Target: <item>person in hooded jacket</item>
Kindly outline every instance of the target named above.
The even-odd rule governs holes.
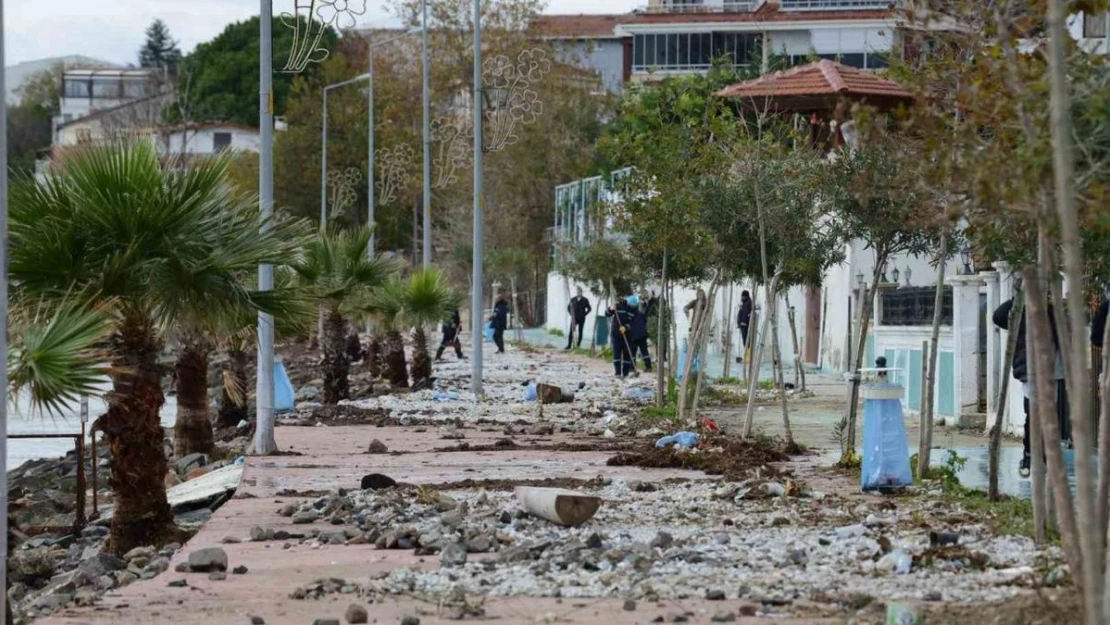
[[[493,323],[493,340],[497,348],[497,353],[505,354],[504,339],[504,333],[507,327],[507,323],[509,311],[509,305],[505,298],[505,292],[500,292],[494,306],[491,320]]]
[[[454,348],[457,358],[462,359],[464,358],[459,337],[459,329],[461,326],[461,320],[457,307],[448,318],[444,320],[441,331],[442,335],[441,343],[438,348],[435,360],[440,361],[446,348],[450,346]]]
[[[1013,377],[1022,383],[1023,405],[1025,417],[1023,429],[1023,455],[1019,465],[1019,474],[1023,477],[1028,477],[1030,473],[1030,427],[1029,414],[1030,410],[1029,367],[1027,348],[1027,334],[1026,315],[1024,309],[1018,325],[1015,347],[1011,364]],[[1061,439],[1070,445],[1071,436],[1067,394],[1062,359],[1059,347],[1059,341],[1056,330],[1053,307],[1049,304],[1048,309],[1049,324],[1051,329],[1054,349],[1054,379],[1056,383],[1056,411],[1061,434]],[[1004,330],[1008,330],[1010,313],[1015,301],[1011,299],[1002,304],[993,312],[992,319],[995,325]]]
[[[741,296],[741,300],[737,318],[737,325],[742,337],[743,347],[744,352],[748,347],[748,339],[750,322],[753,310],[753,303],[749,291],[743,290]]]
[[[634,362],[637,352],[643,360],[646,372],[652,371],[652,361],[648,345],[648,303],[642,300],[639,296],[633,295],[627,301],[632,311],[632,318],[629,331],[629,340]]]
[[[625,378],[634,370],[634,359],[631,347],[630,329],[634,314],[626,299],[621,299],[616,306],[611,308],[606,312],[606,316],[611,319],[610,338],[613,351],[613,359],[615,372],[618,377]]]

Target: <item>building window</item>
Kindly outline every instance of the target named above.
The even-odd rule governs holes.
[[[220,153],[230,148],[232,140],[232,134],[229,132],[216,132],[213,136],[214,153]]]
[[[746,65],[757,60],[761,47],[761,35],[755,34],[718,32],[714,33],[688,33],[635,35],[633,39],[633,71],[642,72],[656,68],[663,71],[707,70],[715,59],[722,58],[734,65]]]
[[[86,98],[90,97],[90,83],[86,80],[65,80],[64,85],[64,95],[68,98]]]
[[[1083,34],[1084,38],[1106,38],[1108,34],[1108,13],[1103,13],[1099,14],[1084,14],[1083,21]]]
[[[781,0],[781,7],[785,10],[841,10],[864,9],[886,9],[892,4],[891,0]]]
[[[144,97],[149,93],[148,83],[144,80],[143,81],[133,80],[128,80],[123,83],[123,94],[125,98],[132,98],[136,99]]]
[[[928,326],[932,324],[935,299],[935,287],[912,287],[885,290],[881,292],[882,304],[880,318],[880,325],[889,326]],[[951,286],[945,286],[943,294],[941,320],[942,325],[949,326],[953,324],[953,292]]]
[[[113,80],[109,81],[103,80],[94,80],[92,84],[92,98],[115,99],[120,99],[122,94],[122,83],[118,80]]]

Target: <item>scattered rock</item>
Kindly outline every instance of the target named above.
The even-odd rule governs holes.
[[[345,619],[350,624],[364,624],[368,623],[368,612],[365,607],[358,604],[350,604],[345,613]]]
[[[622,609],[625,611],[635,611],[637,607],[637,602],[631,599],[625,599]]]
[[[292,520],[292,524],[310,524],[319,519],[319,514],[314,510],[306,510],[304,511],[300,511],[293,515]]]
[[[788,557],[788,561],[796,565],[802,566],[808,563],[808,555],[806,549],[794,549],[789,552]]]
[[[674,542],[673,536],[669,533],[661,530],[650,543],[651,547],[665,550],[672,546]]]
[[[290,517],[294,515],[297,510],[297,506],[293,504],[286,504],[279,510],[278,515],[285,517]]]
[[[294,401],[298,403],[316,403],[320,402],[322,397],[321,390],[317,387],[313,385],[306,385],[298,389],[294,397]]]
[[[180,588],[187,587],[187,583],[185,579],[179,579],[168,582],[167,586],[170,587]]]
[[[376,473],[364,476],[361,481],[361,490],[379,490],[389,488],[396,486],[397,482],[391,478],[385,475]]]
[[[221,544],[237,544],[242,541],[237,537],[231,536],[224,536],[220,541]]]
[[[248,571],[248,567],[241,565],[235,567],[232,571],[233,574],[240,575],[245,575]]]
[[[223,571],[211,571],[208,576],[209,580],[214,581],[222,581],[226,580],[227,574]]]
[[[724,591],[719,589],[712,589],[706,592],[706,599],[710,601],[721,601],[725,600],[726,596]]]
[[[449,567],[456,566],[463,566],[467,561],[467,548],[458,543],[455,542],[445,545],[440,555],[440,560],[441,566]]]
[[[255,615],[250,618],[251,625],[266,625],[266,621],[263,617]]]
[[[207,465],[209,463],[209,459],[207,455],[202,453],[194,453],[183,457],[172,464],[174,470],[179,474],[185,474],[193,469]]]
[[[154,547],[136,547],[126,553],[123,557],[124,560],[131,561],[137,558],[151,558],[155,552]]]
[[[313,625],[341,625],[339,619],[329,618],[318,618],[313,621]]]
[[[555,426],[550,423],[540,423],[530,426],[527,430],[527,434],[535,436],[550,436],[554,434]]]
[[[401,619],[401,625],[420,625],[421,623],[420,618],[413,616],[406,616]]]
[[[737,619],[736,614],[732,612],[718,612],[711,617],[711,622],[718,623],[728,623],[735,622]]]
[[[228,558],[226,552],[220,548],[205,548],[190,553],[188,560],[189,569],[194,572],[226,571],[228,567]]]
[[[252,541],[259,542],[273,540],[274,536],[274,531],[269,528],[263,528],[259,526],[254,526],[250,531],[250,537]]]
[[[389,452],[387,446],[378,439],[374,438],[369,445],[368,452],[366,453],[373,454],[385,454]]]

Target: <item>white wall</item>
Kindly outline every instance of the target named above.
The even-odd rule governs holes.
[[[168,151],[172,153],[181,153],[183,141],[186,153],[196,155],[211,155],[216,153],[214,145],[216,133],[230,133],[232,141],[228,149],[255,152],[260,151],[260,139],[257,131],[233,127],[205,127],[199,129],[181,130],[173,132],[167,137],[163,137],[162,141],[168,140]],[[166,146],[165,142],[159,145]]]

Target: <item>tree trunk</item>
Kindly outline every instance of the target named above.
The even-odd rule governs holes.
[[[946,230],[942,230],[939,249],[934,300],[934,308],[927,367],[927,380],[922,392],[922,407],[920,423],[917,473],[919,479],[924,479],[929,468],[934,424],[935,400],[935,390],[937,374],[939,335],[943,309],[943,299],[948,239]]]
[[[666,322],[665,318],[668,308],[668,302],[666,298],[668,273],[668,254],[664,248],[662,271],[662,278],[657,306],[656,360],[657,407],[664,408],[668,398],[664,360],[664,354],[665,346],[669,339],[669,332],[665,330]]]
[[[1056,393],[1054,388],[1054,348],[1046,304],[1047,299],[1041,276],[1026,277],[1027,339],[1032,339],[1032,351],[1028,351],[1033,366],[1032,373],[1033,394],[1031,407],[1036,413],[1036,421],[1042,435],[1043,449],[1032,448],[1031,453],[1036,460],[1043,453],[1048,465],[1048,477],[1052,482],[1052,489],[1055,497],[1061,537],[1073,579],[1082,592],[1084,579],[1082,575],[1083,553],[1077,530],[1076,518],[1061,449],[1061,433],[1054,409]],[[1080,490],[1080,499],[1085,495]]]
[[[1110,488],[1110,374],[1110,323],[1107,323],[1104,331],[1102,345],[1102,371],[1098,379],[1098,384],[1101,389],[1100,408],[1098,426],[1098,482],[1096,496],[1099,507],[1098,511],[1099,527],[1107,527],[1110,523],[1110,498],[1107,493]],[[1107,557],[1107,544],[1104,536],[1103,549],[1103,558]]]
[[[768,327],[771,317],[770,310],[766,310],[758,332],[758,344],[753,356],[753,362],[750,370],[748,384],[748,394],[743,433],[744,438],[751,437],[753,426],[756,391],[758,387],[760,366],[764,353]],[[767,294],[774,293],[777,289],[778,281],[781,274],[776,273],[765,290]],[[749,333],[749,342],[752,337]],[[768,303],[767,309],[771,307]]]
[[[391,330],[386,334],[385,346],[386,352],[383,373],[386,378],[393,386],[401,388],[408,388],[409,384],[403,338],[400,332],[396,330]]]
[[[791,334],[795,365],[796,387],[797,391],[805,391],[807,386],[805,371],[796,329],[796,318],[795,309],[791,306],[789,298],[788,291],[785,291],[783,297],[788,313],[788,318]]]
[[[872,279],[870,292],[864,294],[859,312],[859,335],[857,339],[857,346],[852,371],[852,378],[849,399],[847,426],[848,426],[846,449],[848,453],[855,457],[855,450],[859,394],[861,379],[860,369],[862,368],[866,350],[866,340],[873,308],[873,304],[881,274],[882,268],[887,260],[887,254],[877,254],[875,267]]]
[[[723,317],[725,321],[724,346],[724,364],[722,373],[722,377],[729,378],[731,371],[732,346],[733,326],[735,319],[733,315],[733,306],[734,284],[730,279],[727,308]]]
[[[414,352],[410,370],[412,379],[414,383],[424,380],[430,379],[432,374],[432,362],[428,351],[427,336],[423,327],[417,327],[413,330]]]
[[[109,340],[113,375],[113,391],[108,397],[108,411],[96,421],[111,455],[109,485],[113,489],[115,508],[107,549],[110,553],[123,554],[137,546],[160,545],[181,540],[182,532],[176,527],[166,496],[164,481],[169,468],[164,447],[165,434],[159,420],[159,411],[164,402],[161,384],[161,370],[157,361],[162,345],[156,330],[147,315],[140,311],[128,311]]]
[[[211,454],[214,445],[212,424],[209,415],[207,377],[208,379],[208,349],[197,336],[185,336],[182,348],[175,363],[177,403],[177,414],[174,429],[174,454],[177,459],[193,453]]]
[[[345,349],[349,363],[357,362],[363,359],[365,355],[357,328],[352,324],[350,333],[347,336]]]
[[[350,397],[349,380],[350,363],[346,351],[347,321],[342,315],[334,311],[329,311],[326,316],[324,326],[324,334],[322,344],[324,354],[323,359],[323,402],[328,405],[334,405],[341,401]]]
[[[698,349],[696,353],[700,358],[698,370],[689,411],[692,420],[696,422],[697,414],[696,412],[702,387],[706,376],[706,360],[703,355],[707,352],[709,332],[712,322],[712,316],[719,287],[719,280],[713,283],[706,304],[706,309],[702,315],[700,332],[696,345]]]
[[[225,381],[221,389],[221,399],[217,417],[217,427],[235,427],[243,420],[250,421],[247,404],[247,388],[248,380],[247,369],[248,355],[245,351],[236,347],[229,347],[227,351],[227,363],[224,371]],[[229,383],[234,385],[234,391],[228,388]]]
[[[792,451],[797,449],[793,434],[788,411],[788,404],[786,394],[783,365],[778,326],[777,303],[777,298],[772,298],[770,314],[772,330],[772,346],[775,363],[773,370],[779,390],[783,422],[787,444]]]
[[[989,433],[988,486],[988,496],[992,501],[996,501],[1000,498],[999,487],[999,475],[1000,453],[1002,434],[1002,424],[1005,417],[1009,393],[1008,387],[1012,371],[1012,361],[1016,346],[1019,326],[1024,305],[1024,296],[1019,292],[1014,294],[1014,302],[1009,315],[1008,326],[1007,343],[999,385],[999,395],[995,422]]]
[[[703,302],[695,294],[695,300],[694,315],[692,319],[692,324],[686,342],[687,351],[685,360],[683,364],[682,376],[682,380],[679,392],[679,398],[676,415],[680,423],[682,422],[687,401],[687,397],[689,386],[689,380],[692,369],[696,346],[697,329],[700,324],[700,319],[702,312]]]
[[[380,333],[376,331],[370,334],[367,357],[369,371],[371,379],[378,379],[382,374],[383,364],[384,360],[383,345]]]

